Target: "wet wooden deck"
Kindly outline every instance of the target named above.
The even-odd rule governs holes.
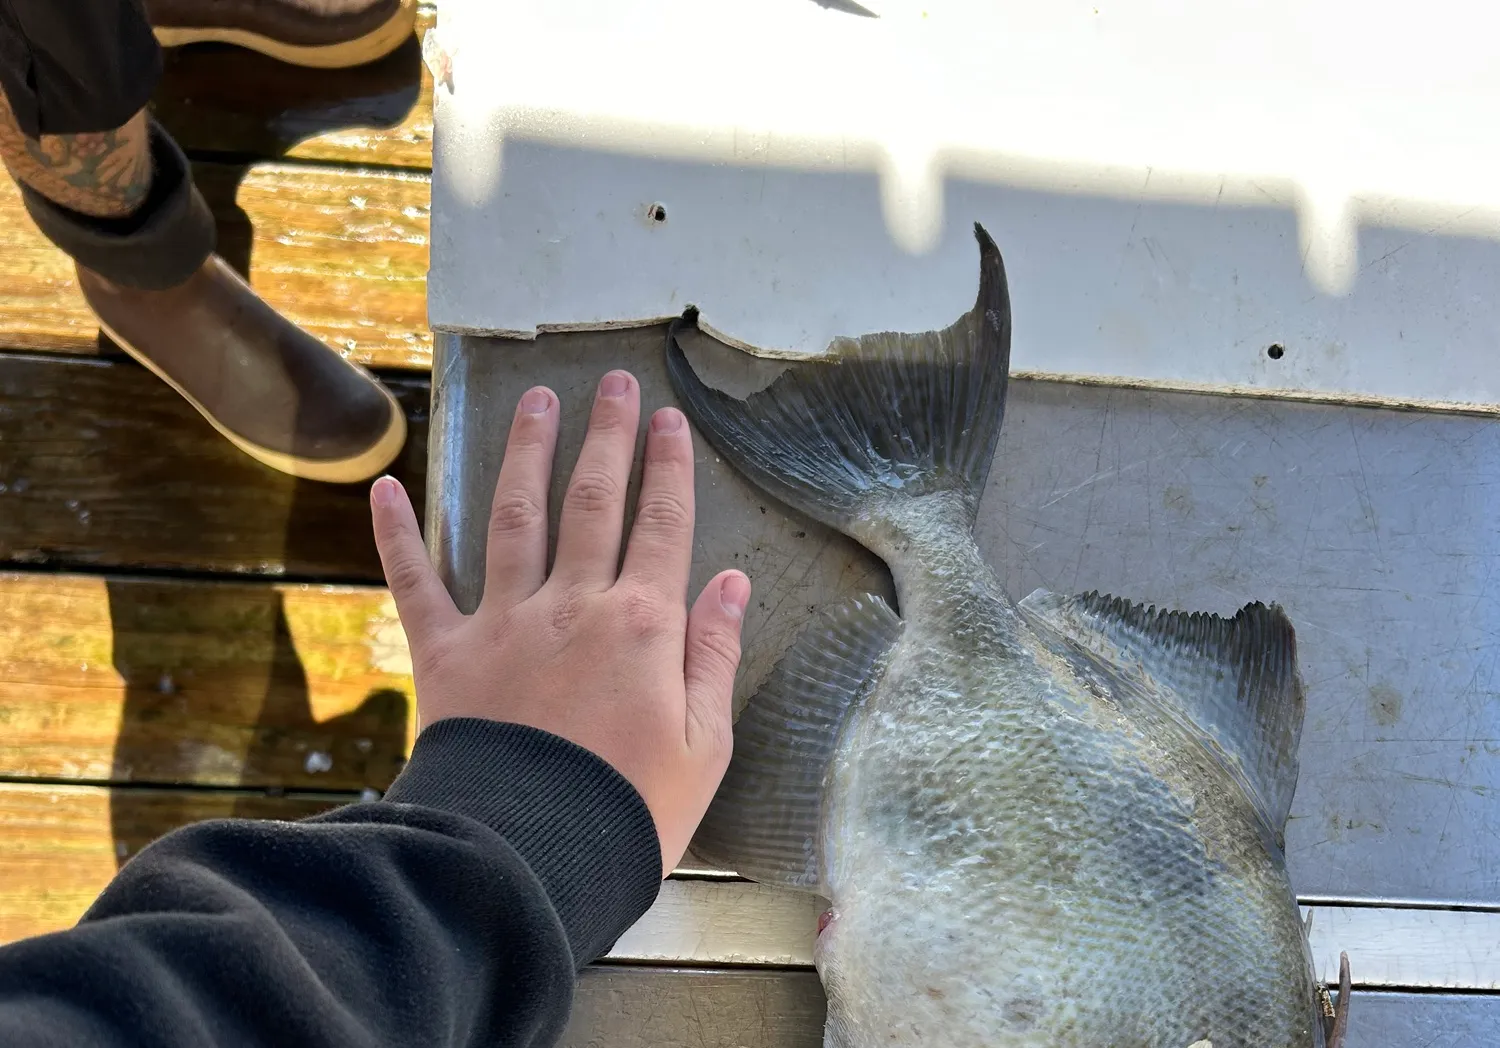
[[[370,537],[365,487],[310,484],[263,468],[222,441],[185,402],[102,339],[75,285],[70,261],[34,231],[9,180],[0,179],[0,942],[71,926],[128,856],[177,826],[210,816],[297,818],[386,787],[409,752],[415,726],[409,658]],[[231,48],[193,48],[170,54],[154,110],[187,150],[220,224],[220,250],[273,305],[330,344],[379,372],[407,408],[412,438],[393,470],[418,497],[425,483],[431,346],[425,303],[432,129],[430,83],[416,39],[386,60],[356,71],[295,70]],[[821,1043],[823,998],[805,962],[730,972],[664,951],[649,930],[627,966],[600,966],[585,975],[567,1044],[811,1047]],[[717,942],[724,958],[737,949],[733,914]],[[434,22],[431,6],[422,11],[419,34]]]
[[[208,815],[296,816],[387,785],[410,747],[411,685],[404,640],[381,582],[362,488],[303,483],[260,466],[217,437],[186,403],[103,340],[75,285],[71,263],[31,227],[12,183],[0,180],[0,941],[70,925],[125,858],[176,825]],[[415,39],[384,62],[347,72],[298,71],[234,49],[200,48],[171,53],[155,108],[195,161],[199,182],[219,217],[221,251],[272,303],[330,344],[382,372],[410,412],[413,436],[396,470],[415,492],[423,485],[430,343],[425,321],[431,93]]]
[[[12,183],[0,179],[0,942],[70,926],[127,857],[173,827],[208,816],[299,817],[386,787],[409,752],[414,722],[408,653],[370,539],[365,489],[305,483],[261,467],[222,441],[181,399],[102,339],[74,281],[71,263],[31,227]],[[231,48],[193,48],[170,54],[154,110],[193,158],[199,183],[220,218],[220,250],[271,303],[325,341],[381,373],[407,408],[412,437],[394,471],[415,494],[424,488],[431,343],[425,305],[431,152],[431,86],[415,39],[389,59],[359,70],[328,72],[292,69]],[[591,971],[580,992],[572,1043],[812,1045],[820,1041],[822,999],[812,974],[669,974],[655,966]],[[434,21],[431,7],[422,12],[419,34]]]

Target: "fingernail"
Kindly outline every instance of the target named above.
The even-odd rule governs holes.
[[[750,597],[751,587],[747,578],[739,574],[734,574],[725,578],[721,585],[721,603],[725,610],[738,620],[743,617]]]
[[[615,371],[607,374],[602,380],[599,387],[600,397],[615,398],[625,395],[629,388],[631,382],[627,373],[619,371]]]
[[[681,412],[672,408],[663,408],[653,415],[651,426],[656,433],[668,434],[677,432],[681,427],[683,419]]]
[[[389,475],[380,477],[373,485],[373,499],[376,504],[382,506],[390,506],[395,500],[399,484]]]
[[[520,407],[522,412],[528,414],[541,414],[546,412],[551,404],[551,395],[543,388],[532,388],[521,398]]]

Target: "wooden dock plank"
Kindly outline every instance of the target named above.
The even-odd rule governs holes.
[[[428,255],[429,179],[426,174],[272,163],[251,165],[196,164],[197,180],[220,222],[220,253],[248,274],[251,284],[276,308],[333,347],[370,366],[424,369],[430,365],[430,337],[426,323],[425,282]],[[79,292],[70,259],[43,238],[28,219],[14,183],[0,179],[0,345],[18,349],[97,353],[99,329]]]
[[[1500,991],[1500,912],[1324,906],[1316,906],[1310,942],[1319,977],[1329,983],[1337,981],[1339,952],[1349,952],[1356,987],[1435,988]],[[681,881],[667,884],[656,906],[618,942],[610,957],[638,962],[786,966],[811,966],[818,917],[825,905],[814,896],[747,883]]]
[[[0,784],[0,818],[13,845],[0,854],[0,941],[63,927],[74,921],[113,874],[117,859],[171,828],[196,819],[227,816],[296,818],[337,802],[336,798],[289,798],[231,791],[177,790]],[[810,895],[736,881],[671,879],[648,914],[621,938],[608,957],[616,962],[703,966],[809,967],[821,901]],[[1312,932],[1312,948],[1322,980],[1334,980],[1339,951],[1350,953],[1356,986],[1363,988],[1422,988],[1500,991],[1500,913],[1318,906]]]
[[[4,847],[0,849],[0,943],[72,926],[113,876],[119,863],[164,833],[189,822],[222,817],[301,818],[338,803],[328,798],[273,797],[236,791],[116,789],[0,783],[0,825],[4,825]]]
[[[263,788],[280,790],[357,791],[387,788],[410,752],[416,729],[409,649],[388,593],[384,588],[301,584],[245,583],[0,572],[0,780]],[[726,879],[732,875],[687,857],[677,871],[691,877]],[[160,833],[178,824],[157,824]]]
[[[822,1048],[825,1000],[814,973],[791,971],[722,971],[644,967],[597,966],[585,970],[576,989],[573,1017],[559,1045],[565,1048]],[[1495,1043],[1500,1030],[1500,996],[1360,991],[1353,1004],[1346,1048],[1474,1048]]]
[[[385,589],[318,585],[247,584],[39,574],[0,574],[0,778],[354,790],[387,787],[408,755],[416,733],[409,652],[393,604]]]
[[[382,582],[363,485],[338,486],[301,481],[260,465],[222,439],[182,398],[133,362],[0,354],[0,562],[112,569],[126,567]],[[407,410],[411,436],[393,470],[420,503],[424,489],[428,388],[425,380],[400,378],[388,382]]]
[[[64,928],[75,922],[114,874],[120,863],[171,830],[202,820],[227,817],[299,819],[360,798],[362,793],[314,792],[279,794],[255,790],[82,785],[0,781],[0,822],[7,847],[0,848],[0,943]],[[714,897],[702,895],[701,887],[730,881],[700,867],[688,859],[665,888],[659,905],[671,926],[680,925],[684,914],[701,918],[716,905]],[[733,949],[733,940],[722,937],[705,939],[698,949],[717,956]],[[610,956],[631,962],[644,956],[636,947],[621,945]],[[745,914],[732,910],[721,925],[726,934],[745,919]],[[746,962],[765,965],[759,954],[745,957]],[[735,881],[753,893],[771,891]],[[782,937],[790,940],[792,929],[783,926]]]
[[[647,967],[597,966],[584,970],[576,988],[572,1017],[558,1048],[822,1048],[825,999],[816,975],[810,972],[720,971]]]
[[[226,46],[195,46],[167,51],[163,76],[152,103],[153,112],[186,150],[266,157],[291,157],[323,161],[430,169],[432,134],[432,78],[421,61],[419,39],[435,22],[436,4],[424,4],[419,11],[415,36],[393,54],[377,62],[348,70],[322,70],[289,66],[252,51]]]

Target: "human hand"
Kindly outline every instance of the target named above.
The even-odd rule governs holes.
[[[496,489],[490,521],[484,597],[473,616],[460,613],[432,567],[410,502],[399,482],[384,476],[371,489],[374,532],[387,579],[411,648],[420,727],[448,717],[473,717],[529,725],[568,739],[605,759],[637,789],[652,814],[661,844],[664,876],[680,861],[728,765],[732,743],[731,693],[740,654],[740,627],[750,593],[749,579],[738,571],[724,571],[709,582],[689,612],[686,605],[694,516],[693,449],[682,412],[664,407],[651,418],[637,512],[622,565],[619,569],[626,495],[640,417],[640,387],[628,372],[606,374],[599,387],[583,447],[564,497],[554,566],[547,575],[548,491],[560,420],[557,396],[541,386],[526,392],[517,407]]]

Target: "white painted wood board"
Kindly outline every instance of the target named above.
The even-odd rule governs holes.
[[[998,238],[1012,275],[1017,371],[1127,382],[1493,408],[1500,405],[1500,178],[1500,139],[1487,132],[1500,105],[1500,66],[1491,59],[1500,10],[1435,0],[1415,19],[1405,9],[1346,0],[1238,0],[1209,6],[1178,0],[867,0],[872,19],[807,0],[650,0],[625,6],[594,0],[448,0],[428,54],[438,73],[429,318],[436,329],[532,336],[538,329],[636,324],[701,306],[705,325],[731,341],[776,351],[820,352],[834,336],[945,326],[972,302],[976,265],[969,224],[981,219]]]
[[[576,991],[573,1018],[560,1043],[563,1048],[823,1048],[824,997],[816,975],[807,971],[724,969],[670,969],[631,965],[609,965],[585,969]],[[1500,995],[1360,990],[1352,1010],[1346,1048],[1485,1048],[1500,1042]]]
[[[620,939],[609,956],[613,960],[666,964],[794,966],[812,966],[817,919],[825,904],[812,895],[742,882],[669,880],[652,910]],[[1426,988],[1500,991],[1500,912],[1316,905],[1302,910],[1314,913],[1310,941],[1317,973],[1324,982],[1337,983],[1340,951],[1349,952],[1354,983],[1359,987]]]

